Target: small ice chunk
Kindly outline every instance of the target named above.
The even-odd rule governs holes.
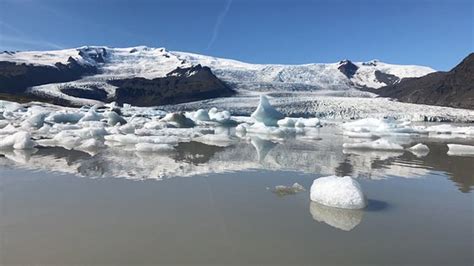
[[[34,114],[22,122],[22,127],[24,127],[29,128],[27,127],[41,128],[43,125],[46,118],[49,114],[50,113],[46,113],[42,112],[44,113],[38,113]]]
[[[306,191],[304,187],[301,185],[297,183],[294,183],[294,184],[290,186],[280,185],[275,186],[275,188],[271,190],[271,191],[279,196],[283,196],[297,194],[295,193]]]
[[[107,124],[111,126],[114,126],[118,124],[123,125],[127,123],[127,121],[122,117],[115,112],[113,111],[107,111],[104,115],[107,119]]]
[[[194,121],[188,118],[182,113],[168,113],[165,117],[160,120],[161,121],[165,122],[168,124],[178,128],[187,128],[194,127],[195,125]]]
[[[278,120],[284,119],[284,115],[282,114],[278,111],[272,106],[270,104],[266,96],[262,95],[261,94],[259,104],[257,108],[250,116],[258,122],[262,123],[266,126],[277,126],[278,124]]]
[[[464,155],[474,155],[474,146],[470,145],[452,144],[447,144],[447,145],[449,149],[447,153],[449,155],[461,156]]]
[[[33,149],[36,145],[36,143],[31,139],[31,135],[27,132],[23,131],[20,131],[13,134],[14,135],[7,136],[1,140],[0,141],[0,149],[7,149],[11,148],[20,150]]]
[[[97,139],[95,139],[91,138],[84,141],[76,148],[79,150],[92,150],[101,148],[104,146],[103,142]]]
[[[162,152],[173,151],[174,149],[174,147],[172,145],[168,144],[160,144],[142,143],[138,143],[135,145],[135,149],[140,152]]]
[[[194,120],[199,121],[209,121],[210,119],[209,114],[206,110],[202,109],[200,109],[196,111],[193,116]]]
[[[209,114],[210,120],[223,124],[226,124],[232,121],[233,122],[231,119],[231,115],[229,111],[223,110],[225,111],[218,112],[217,108],[213,107],[215,108],[211,108],[211,109],[208,114]]]
[[[69,123],[74,124],[78,122],[84,115],[83,113],[69,112],[55,112],[46,117],[45,121],[49,122],[60,123]]]
[[[358,182],[354,179],[348,176],[343,177],[333,176],[329,176],[323,177],[314,180],[310,192],[310,197],[312,201],[322,204],[326,206],[347,209],[360,209],[365,208],[367,203],[366,198]]]
[[[343,144],[343,148],[348,149],[364,149],[383,150],[403,150],[402,146],[398,144],[387,141],[389,140],[383,139],[377,139],[379,140],[365,142],[357,143],[345,143]]]
[[[295,123],[298,121],[296,119],[288,117],[284,117],[286,118],[277,121],[278,126],[283,127],[295,127]],[[304,126],[304,123],[301,124]]]
[[[250,125],[246,123],[241,123],[243,124],[239,124],[235,129],[237,133],[238,132],[244,134],[247,132],[247,128],[251,126]]]
[[[298,121],[303,123],[304,127],[321,127],[321,123],[319,119],[317,118],[299,118]]]
[[[91,108],[79,121],[79,122],[90,121],[98,121],[102,119],[103,117],[102,115],[97,113],[94,108]]]
[[[429,147],[428,146],[421,143],[419,143],[409,148],[409,150],[424,151],[429,151]]]

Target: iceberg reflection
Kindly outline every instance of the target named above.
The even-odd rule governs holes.
[[[360,224],[363,218],[364,212],[363,210],[353,209],[343,209],[325,206],[321,204],[314,202],[310,202],[309,210],[314,220],[318,222],[322,222],[327,224],[335,228],[345,231],[349,231],[353,230],[356,226]]]

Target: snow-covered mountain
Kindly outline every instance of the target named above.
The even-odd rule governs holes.
[[[383,86],[398,83],[402,78],[422,76],[435,71],[428,67],[408,65],[393,65],[374,60],[367,62],[352,62],[348,60],[327,64],[284,65],[260,64],[251,64],[233,60],[182,52],[168,51],[164,48],[153,48],[142,46],[126,48],[113,48],[97,46],[87,46],[73,49],[50,51],[6,52],[0,53],[0,75],[7,73],[12,64],[24,66],[30,70],[38,68],[48,70],[48,75],[40,72],[40,76],[56,76],[61,75],[55,72],[49,73],[55,68],[60,68],[62,72],[67,72],[74,65],[75,74],[63,79],[41,80],[41,82],[22,85],[28,88],[28,92],[38,95],[66,98],[72,100],[78,96],[65,95],[62,88],[71,88],[98,91],[107,95],[107,99],[113,99],[117,87],[111,84],[110,80],[139,78],[152,79],[166,77],[168,73],[179,68],[189,68],[200,64],[209,67],[218,78],[237,90],[262,91],[260,90],[275,91],[347,90],[356,88],[379,88]],[[11,84],[11,75],[8,80],[1,82],[5,84]],[[18,68],[13,71],[18,73]]]

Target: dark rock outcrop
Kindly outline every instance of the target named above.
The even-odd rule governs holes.
[[[80,88],[69,86],[60,89],[61,92],[67,95],[79,98],[82,98],[96,100],[104,102],[107,100],[107,96],[108,96],[107,92],[103,90],[96,87]]]
[[[137,106],[151,106],[180,103],[233,95],[234,91],[214,75],[208,67],[202,67],[200,64],[189,68],[178,68],[172,72],[168,73],[166,77],[153,79],[135,78],[108,81],[110,84],[118,87],[115,95],[115,99],[119,104],[128,103]]]
[[[349,79],[350,79],[354,76],[358,69],[358,67],[353,63],[349,60],[344,60],[340,61],[338,69]]]
[[[83,64],[79,64],[74,58],[69,57],[67,64],[57,63],[53,66],[22,64],[18,64],[14,62],[0,61],[0,93],[21,94],[29,87],[51,83],[66,82],[79,79],[83,76],[97,73],[98,69],[94,66]]]
[[[471,53],[460,63],[449,72],[435,72],[419,78],[409,78],[403,79],[398,83],[384,87],[373,91],[381,96],[386,97],[394,98],[400,101],[405,102],[453,107],[462,108],[474,109],[474,53]]]
[[[394,75],[386,73],[384,73],[378,70],[377,69],[374,73],[377,80],[388,85],[392,85],[398,83],[400,80],[400,78]]]

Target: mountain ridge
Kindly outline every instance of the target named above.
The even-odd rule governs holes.
[[[387,85],[394,84],[407,77],[418,77],[435,71],[428,67],[409,65],[393,65],[374,60],[366,62],[353,62],[349,60],[344,60],[334,63],[318,63],[298,65],[258,64],[252,64],[234,60],[183,52],[169,51],[164,48],[154,48],[143,46],[124,48],[111,48],[104,46],[84,46],[78,48],[50,51],[0,52],[0,64],[9,64],[11,68],[20,66],[35,69],[41,68],[54,69],[60,64],[66,65],[71,64],[71,60],[83,67],[94,71],[85,72],[68,79],[39,80],[29,76],[22,79],[35,81],[22,86],[20,91],[42,97],[59,98],[67,98],[71,101],[76,101],[78,105],[91,102],[86,98],[95,97],[103,101],[113,101],[118,87],[109,81],[117,80],[139,78],[150,80],[158,78],[170,78],[166,75],[180,68],[191,68],[199,65],[209,68],[213,75],[207,75],[208,78],[217,79],[221,82],[204,80],[202,84],[224,84],[234,90],[255,92],[270,91],[341,91],[367,88],[376,89]],[[12,78],[8,73],[9,69],[0,71],[0,78]],[[0,93],[8,92],[9,87],[5,84],[0,84]],[[83,98],[78,92],[82,91],[86,93]],[[163,103],[157,99],[156,105]],[[22,83],[17,77],[16,82]],[[212,91],[211,87],[205,91]],[[69,95],[62,93],[68,91]]]

